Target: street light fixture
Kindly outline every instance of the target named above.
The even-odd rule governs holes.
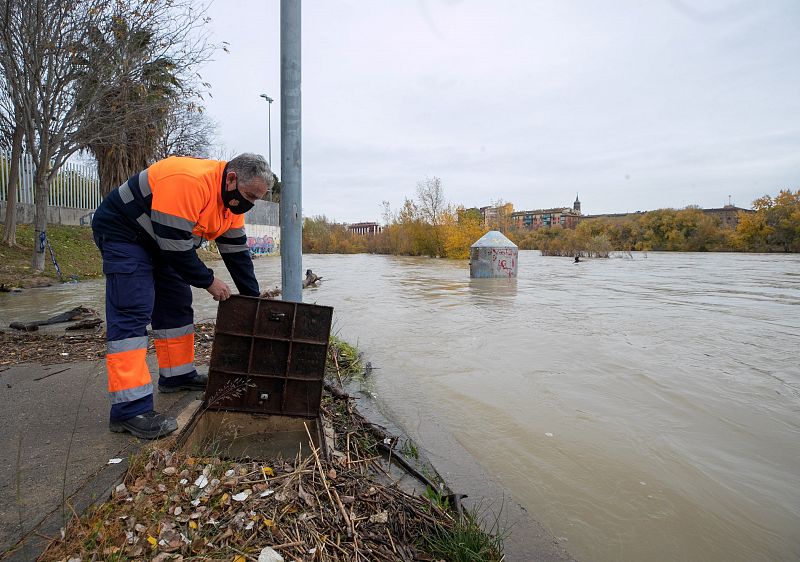
[[[268,110],[268,129],[269,163],[270,167],[272,170],[271,155],[271,106],[273,99],[263,92],[260,97],[265,99],[269,103]]]

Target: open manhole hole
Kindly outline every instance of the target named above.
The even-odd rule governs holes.
[[[299,453],[310,454],[309,437],[316,448],[326,451],[323,425],[320,410],[333,309],[332,307],[235,295],[220,303],[209,371],[209,381],[202,405],[192,417],[180,439],[183,450],[194,453],[234,458],[293,458]]]

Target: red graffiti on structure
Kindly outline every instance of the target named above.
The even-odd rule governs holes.
[[[498,264],[495,266],[504,271],[509,277],[513,276],[515,267],[515,253],[513,249],[509,248],[499,248],[501,249],[492,248],[492,262]],[[508,264],[510,260],[510,267]]]

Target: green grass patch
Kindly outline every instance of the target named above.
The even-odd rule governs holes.
[[[414,459],[419,461],[419,453],[418,448],[414,442],[410,439],[405,439],[400,451],[406,456]]]
[[[68,226],[48,225],[47,235],[62,273],[63,281],[92,279],[102,277],[102,257],[94,242],[91,228],[87,226]],[[32,225],[17,225],[17,246],[13,247],[0,244],[0,284],[13,287],[27,287],[36,286],[45,282],[59,282],[58,276],[52,261],[49,250],[45,249],[45,268],[43,273],[37,274],[31,267],[31,263],[34,246],[34,230]],[[206,250],[198,250],[198,256],[204,261],[220,260],[220,254]]]
[[[338,376],[341,380],[345,380],[364,374],[364,366],[361,355],[357,348],[333,335],[331,335],[328,355],[326,361],[326,373],[334,377]]]
[[[102,275],[102,261],[100,253],[93,241],[91,227],[49,225],[47,229],[47,235],[62,273],[64,280],[95,278]],[[34,244],[34,230],[32,225],[17,225],[17,246],[11,247],[0,245],[0,283],[12,286],[27,286],[36,285],[35,280],[43,277],[58,281],[58,276],[50,256],[49,251],[45,248],[45,269],[43,274],[37,274],[31,267]]]
[[[482,519],[479,513],[465,510],[462,517],[454,521],[452,525],[444,525],[438,522],[431,534],[425,537],[426,546],[430,553],[452,562],[498,562],[504,559],[503,552],[503,536],[499,528],[499,523],[496,518],[489,529],[485,530]]]

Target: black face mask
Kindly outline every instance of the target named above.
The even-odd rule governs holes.
[[[235,189],[230,191],[225,188],[222,192],[222,197],[224,205],[234,214],[243,214],[253,208],[254,204],[245,198],[238,187],[238,181]]]

